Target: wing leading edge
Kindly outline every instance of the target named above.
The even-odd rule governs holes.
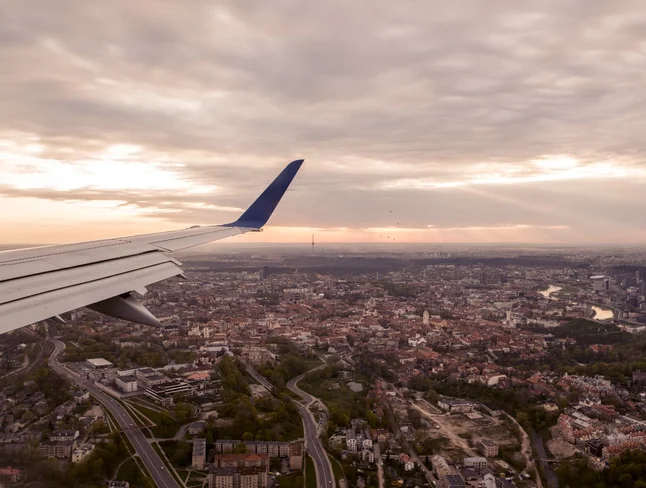
[[[297,160],[290,163],[241,216],[237,221],[228,224],[199,227],[175,231],[57,246],[50,246],[21,250],[0,252],[0,334],[85,306],[111,316],[149,325],[159,325],[157,319],[133,296],[131,292],[145,293],[147,285],[175,276],[181,276],[183,272],[178,261],[167,254],[251,231],[259,231],[267,222],[300,168],[304,160]]]

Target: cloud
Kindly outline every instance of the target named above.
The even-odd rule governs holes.
[[[6,199],[31,198],[60,203],[61,210],[85,201],[115,209],[115,220],[148,216],[164,226],[227,221],[248,205],[285,162],[300,156],[308,162],[272,223],[281,226],[336,229],[330,235],[373,227],[422,228],[430,223],[440,229],[492,228],[505,222],[521,236],[521,225],[548,236],[559,226],[569,226],[567,239],[632,239],[643,230],[646,185],[644,91],[646,13],[640,1],[621,2],[621,8],[600,0],[582,2],[551,0],[530,5],[486,0],[455,4],[375,1],[349,4],[340,0],[309,4],[280,0],[267,5],[244,1],[191,1],[191,7],[172,1],[41,2],[28,9],[18,3],[3,6],[0,42],[3,82],[0,86],[0,193]],[[74,213],[84,227],[92,215]],[[23,215],[37,225],[39,215]]]

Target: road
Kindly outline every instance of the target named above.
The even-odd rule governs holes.
[[[375,460],[377,464],[378,474],[378,488],[384,488],[384,479],[383,464],[383,460],[381,456],[380,448],[378,443],[374,443],[373,447],[374,447]]]
[[[38,334],[28,327],[19,330],[23,333],[36,338],[37,342],[35,343],[35,347],[38,347],[38,353],[35,360],[31,361],[26,353],[23,364],[20,368],[10,372],[1,377],[0,379],[5,378],[20,373],[25,374],[30,372],[41,365],[46,354],[50,354],[52,349],[51,344],[44,339]]]
[[[317,423],[309,409],[314,402],[319,402],[319,399],[305,392],[298,388],[297,384],[305,375],[301,375],[289,381],[287,385],[288,389],[303,399],[303,403],[298,406],[303,422],[307,449],[314,462],[319,488],[335,487],[335,480],[332,467],[329,459],[321,441],[318,436],[319,435]],[[325,363],[309,371],[314,371],[327,366]]]
[[[2,379],[18,373],[24,370],[29,366],[30,362],[29,357],[27,353],[25,353],[23,364],[20,368],[14,370],[9,372],[2,376],[0,376],[0,379]]]
[[[319,400],[311,395],[299,389],[296,384],[305,376],[301,375],[288,381],[287,388],[302,398],[303,402],[297,404],[303,422],[305,438],[305,443],[308,454],[312,457],[315,467],[317,482],[319,488],[327,488],[334,487],[334,476],[331,464],[326,452],[318,436],[319,435],[317,423],[309,409],[310,405]],[[247,372],[259,383],[272,391],[273,385],[253,369],[251,366],[247,365]],[[309,372],[325,367],[326,363],[311,370]]]
[[[133,446],[146,467],[156,486],[164,488],[179,488],[177,481],[167,470],[163,462],[138,427],[135,421],[121,404],[111,397],[97,389],[92,382],[73,372],[59,363],[58,356],[65,350],[65,343],[53,339],[54,349],[48,361],[49,366],[61,376],[78,385],[88,390],[93,397],[109,410]]]

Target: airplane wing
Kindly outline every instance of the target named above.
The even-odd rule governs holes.
[[[222,225],[197,227],[181,230],[65,245],[49,246],[0,252],[0,334],[53,317],[84,306],[114,317],[149,325],[160,325],[158,321],[131,293],[145,294],[147,285],[175,276],[183,276],[181,263],[169,256],[170,253],[251,231],[259,231],[266,223],[302,165],[303,160],[297,160],[290,163],[241,216],[236,222]]]

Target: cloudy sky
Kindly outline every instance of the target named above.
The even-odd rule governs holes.
[[[303,157],[307,161],[264,234],[244,236],[242,240],[307,241],[314,231],[319,242],[360,241],[646,243],[646,6],[643,1],[561,0],[535,2],[497,1],[424,2],[383,0],[302,2],[297,0],[253,1],[71,0],[5,1],[0,1],[0,244],[69,242],[233,221],[289,160]]]

